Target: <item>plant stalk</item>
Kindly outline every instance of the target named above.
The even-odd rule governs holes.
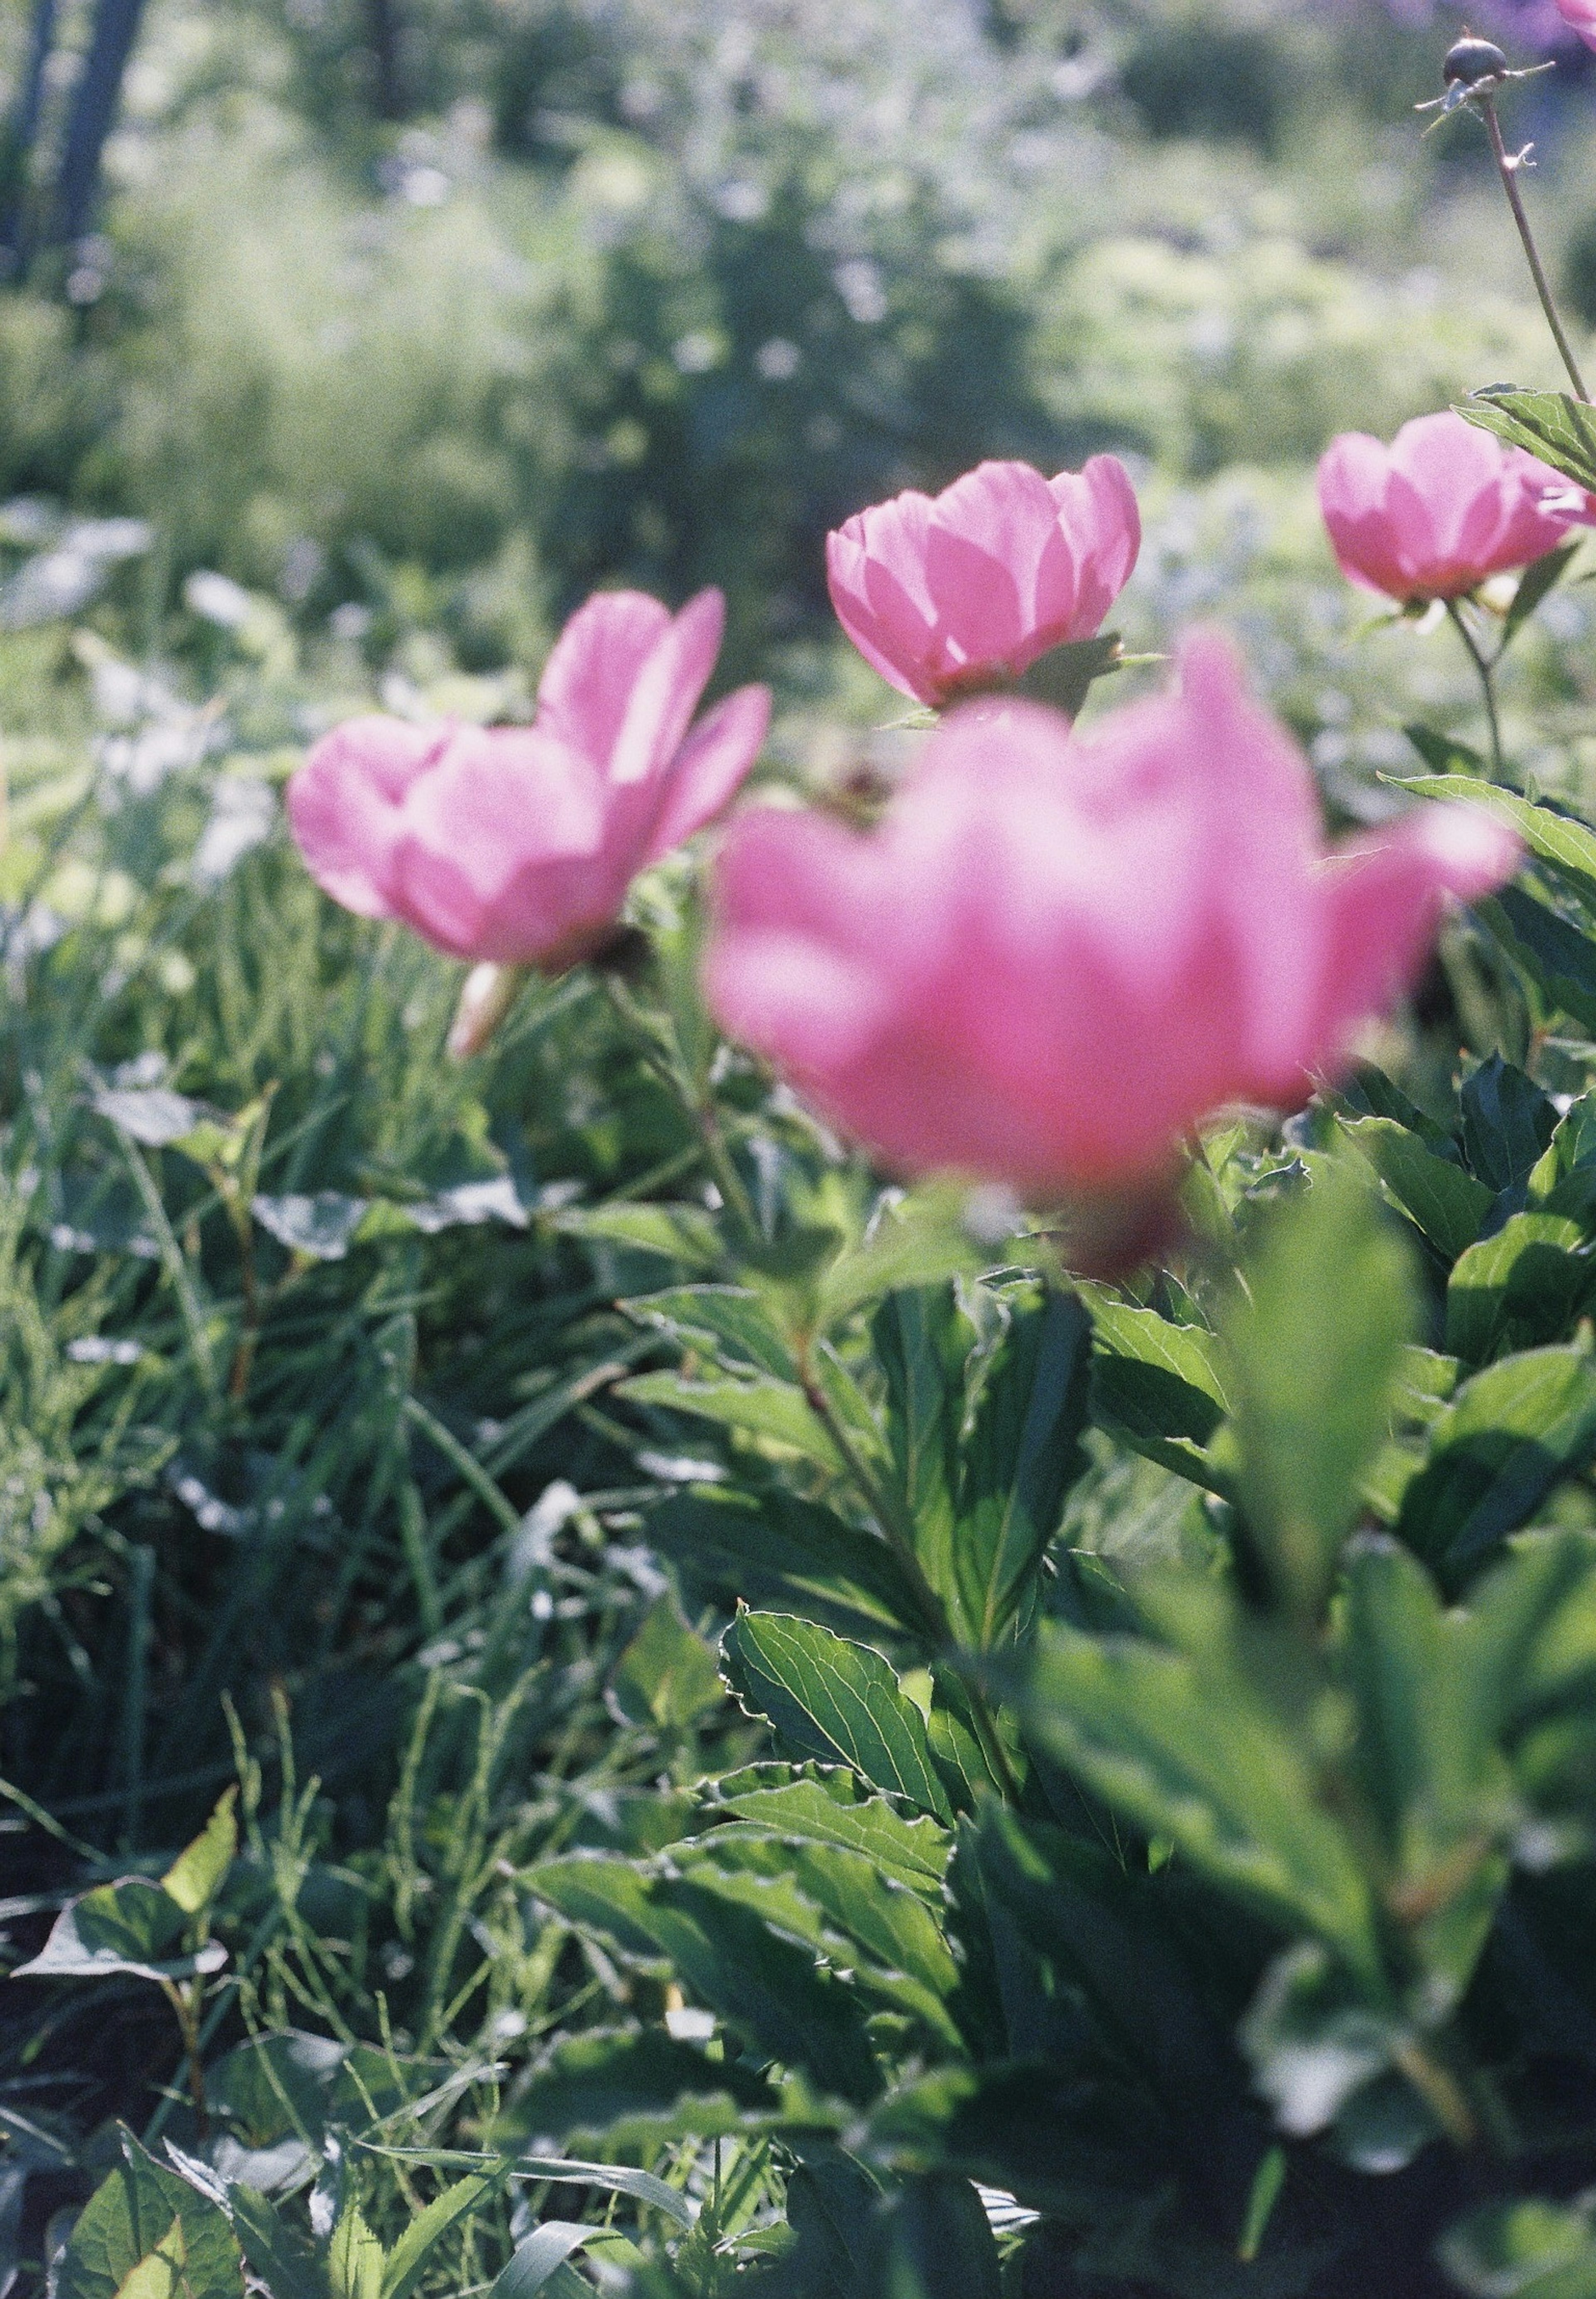
[[[1473,101],[1484,123],[1498,170],[1519,235],[1542,307],[1576,395],[1581,402],[1590,403],[1589,394],[1555,303],[1517,181],[1517,164],[1506,150],[1492,95],[1488,92],[1477,95]]]
[[[1489,660],[1469,630],[1457,600],[1448,600],[1445,603],[1447,612],[1474,664],[1480,681],[1489,727],[1492,758],[1493,779],[1499,783],[1505,783],[1507,779],[1494,685],[1494,663]]]

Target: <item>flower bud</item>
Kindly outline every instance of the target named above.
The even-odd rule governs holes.
[[[1470,88],[1483,81],[1505,77],[1509,70],[1505,53],[1492,42],[1467,34],[1454,44],[1446,54],[1442,68],[1443,79],[1449,87],[1459,83]]]

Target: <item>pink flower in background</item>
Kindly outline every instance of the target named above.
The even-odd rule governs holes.
[[[1414,419],[1401,428],[1389,449],[1367,434],[1343,434],[1333,441],[1318,467],[1321,510],[1339,563],[1350,579],[1401,602],[1459,597],[1494,575],[1525,566],[1559,546],[1572,527],[1590,521],[1592,507],[1565,479],[1521,449],[1510,447],[1450,411]]]
[[[1558,12],[1562,20],[1588,46],[1596,49],[1596,0],[1557,0]]]
[[[1128,476],[1118,460],[1105,454],[1051,480],[1018,461],[985,461],[934,498],[912,490],[853,517],[827,538],[827,574],[832,602],[848,635],[872,667],[901,692],[931,706],[1016,677],[1050,648],[1095,635],[1135,564],[1141,537],[1138,508]]]
[[[606,938],[636,875],[692,834],[726,805],[754,761],[769,722],[769,695],[762,686],[741,688],[688,730],[719,652],[725,616],[720,593],[703,591],[674,618],[660,602],[636,593],[597,593],[571,618],[548,660],[532,727],[419,726],[376,715],[350,720],[318,742],[287,787],[289,823],[312,875],[331,897],[362,917],[399,918],[439,949],[461,957],[559,970],[588,954]]]
[[[1511,876],[1518,849],[1513,834],[1481,811],[1434,805],[1326,852],[1309,771],[1290,736],[1248,697],[1234,651],[1211,632],[1186,642],[1178,691],[1126,707],[1083,737],[1043,707],[1015,701],[998,720],[977,710],[954,713],[930,739],[888,815],[863,837],[823,814],[757,808],[733,823],[718,861],[705,988],[721,1026],[769,1058],[828,1120],[903,1171],[960,1170],[1031,1191],[1106,1190],[1158,1181],[1180,1132],[1226,1101],[1298,1107],[1316,1074],[1343,1065],[1355,1031],[1410,983],[1427,953],[1443,899],[1482,895]]]

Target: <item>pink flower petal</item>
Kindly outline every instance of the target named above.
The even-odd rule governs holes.
[[[418,726],[392,718],[371,715],[349,720],[317,742],[289,783],[285,800],[292,832],[315,883],[344,907],[361,916],[381,918],[393,915],[390,890],[392,853],[399,826],[399,809],[407,791],[445,749],[454,735],[451,726]]]

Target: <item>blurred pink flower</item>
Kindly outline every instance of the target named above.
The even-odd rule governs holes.
[[[820,813],[753,809],[732,824],[717,864],[706,992],[721,1026],[769,1058],[836,1126],[906,1172],[952,1168],[1039,1192],[1156,1185],[1182,1130],[1231,1100],[1294,1108],[1310,1091],[1311,1075],[1342,1067],[1356,1029],[1410,983],[1426,956],[1444,896],[1473,899],[1510,876],[1518,850],[1514,835],[1482,811],[1430,805],[1327,852],[1309,769],[1289,735],[1250,699],[1229,643],[1209,632],[1186,641],[1177,691],[1126,707],[1085,736],[1037,704],[955,712],[931,738],[886,817],[863,837]]]
[[[330,896],[360,916],[399,918],[436,946],[456,956],[558,970],[591,953],[607,936],[636,875],[692,834],[726,805],[754,761],[769,722],[769,695],[762,686],[740,688],[688,731],[719,651],[725,617],[721,593],[707,589],[674,618],[655,600],[636,593],[597,593],[569,622],[545,666],[532,726],[487,729],[446,723],[423,727],[377,715],[352,719],[319,741],[287,787],[289,823],[312,875]]]
[[[1050,481],[1022,461],[985,461],[934,498],[912,490],[853,517],[827,537],[827,579],[834,606],[852,641],[882,676],[903,693],[930,706],[1016,677],[1051,647],[1094,635],[1135,565],[1141,536],[1137,503],[1128,476],[1118,460],[1103,454]]]
[[[1596,0],[1557,0],[1558,12],[1562,20],[1588,46],[1596,49]]]
[[[1332,442],[1318,467],[1320,507],[1339,564],[1350,579],[1401,602],[1459,597],[1494,575],[1527,565],[1558,546],[1573,526],[1590,521],[1592,506],[1567,480],[1524,451],[1506,444],[1450,411],[1414,419],[1401,428],[1389,449],[1367,434],[1343,434]]]

